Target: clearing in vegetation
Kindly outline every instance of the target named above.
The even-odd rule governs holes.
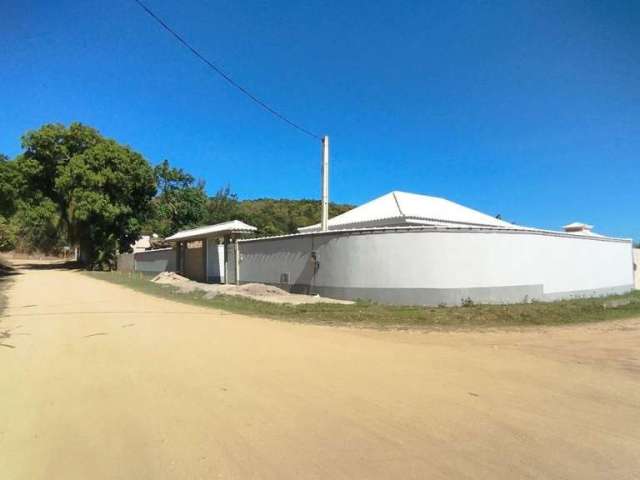
[[[331,325],[343,325],[382,328],[502,327],[545,325],[561,325],[636,317],[640,316],[640,291],[634,291],[624,295],[548,302],[538,302],[507,305],[485,305],[465,304],[459,307],[436,307],[384,305],[371,302],[359,301],[352,304],[320,303],[293,305],[260,301],[254,299],[221,294],[211,295],[201,290],[182,290],[178,287],[151,282],[149,278],[138,273],[104,272],[85,272],[90,276],[128,287],[149,294],[185,303],[216,308],[232,312],[283,320]]]

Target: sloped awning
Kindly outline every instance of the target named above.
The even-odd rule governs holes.
[[[191,241],[200,240],[208,238],[220,238],[228,236],[234,236],[247,235],[256,231],[257,227],[249,225],[239,220],[234,220],[213,225],[204,226],[178,232],[165,239],[166,241],[173,242]]]

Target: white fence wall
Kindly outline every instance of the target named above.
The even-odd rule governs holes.
[[[240,241],[240,279],[242,283],[259,282],[275,284],[296,291],[349,299],[360,298],[392,303],[417,304],[459,304],[468,297],[475,302],[504,303],[534,300],[547,300],[625,292],[633,288],[633,273],[631,245],[628,241],[539,232],[450,230],[427,229],[318,234]]]
[[[636,289],[640,289],[640,248],[635,248],[633,249],[634,261],[635,287]]]
[[[134,253],[133,255],[134,271],[151,274],[166,271],[176,271],[176,253],[174,249],[170,248],[166,248],[164,249],[151,250]]]

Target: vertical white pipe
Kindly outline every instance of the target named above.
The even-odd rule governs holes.
[[[324,136],[322,140],[322,194],[321,198],[322,202],[321,225],[321,231],[328,231],[328,221],[329,199],[329,136]]]

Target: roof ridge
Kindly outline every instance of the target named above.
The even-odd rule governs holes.
[[[393,191],[391,192],[401,217],[403,217],[405,216],[404,212],[403,212],[396,194],[397,192],[395,191]]]

